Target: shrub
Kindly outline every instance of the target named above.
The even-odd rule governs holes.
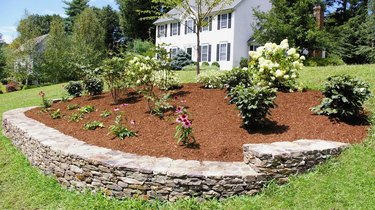
[[[69,122],[77,122],[83,119],[83,115],[84,117],[83,113],[72,113],[72,114],[69,119]]]
[[[49,99],[48,100],[45,96],[45,94],[42,90],[41,92],[40,90],[39,95],[42,99],[42,107],[44,108],[48,108],[52,106],[53,101]]]
[[[68,104],[66,109],[69,110],[78,109],[80,106],[77,104]]]
[[[181,82],[180,82],[178,77],[171,71],[166,71],[162,70],[160,71],[156,71],[153,73],[154,81],[154,85],[158,87],[159,89],[164,90],[171,90],[176,89],[181,87]]]
[[[3,86],[7,85],[8,81],[8,79],[1,79],[1,81],[0,81],[2,85],[5,85]]]
[[[240,68],[247,68],[248,67],[249,59],[247,58],[242,57],[240,61]]]
[[[89,113],[96,111],[95,110],[94,106],[88,105],[86,106],[85,106],[79,109],[80,113],[86,114]]]
[[[87,130],[95,130],[97,128],[104,128],[104,124],[102,122],[98,121],[91,121],[85,124],[84,125],[84,129]]]
[[[127,137],[133,137],[137,135],[136,132],[134,132],[130,130],[123,125],[122,124],[122,114],[120,114],[116,116],[115,121],[115,125],[111,125],[110,128],[109,127],[111,133],[122,140],[126,138]]]
[[[216,65],[213,65],[209,66],[201,66],[201,72],[206,71],[212,70],[215,71],[219,70],[219,67],[215,66]],[[196,71],[196,66],[194,65],[189,65],[187,66],[186,66],[181,70],[186,71]]]
[[[179,50],[176,55],[172,60],[171,62],[171,66],[173,70],[180,70],[184,67],[193,64],[193,60],[192,62],[191,57],[189,54],[182,50]]]
[[[0,94],[3,94],[3,92],[4,91],[0,90]]]
[[[202,62],[201,65],[202,66],[210,66],[210,64],[209,63],[205,61],[206,62]]]
[[[243,85],[246,87],[248,87],[252,85],[253,83],[252,79],[252,75],[250,71],[248,69],[244,68],[244,69],[239,68],[235,68],[230,71],[227,71],[222,77],[222,81],[225,85],[228,91],[229,91],[238,85],[242,84]]]
[[[281,90],[292,90],[299,89],[296,80],[298,78],[299,72],[302,69],[303,65],[304,56],[300,56],[295,48],[289,48],[288,40],[285,39],[278,45],[274,43],[266,43],[263,47],[258,47],[256,51],[250,51],[249,54],[250,58],[249,67],[254,73],[254,81],[259,82],[271,87],[275,87]]]
[[[55,110],[55,111],[50,114],[52,115],[50,115],[52,119],[60,119],[61,117],[61,113],[60,109],[59,109]]]
[[[105,118],[109,117],[112,113],[111,111],[105,110],[99,115],[103,118]]]
[[[243,119],[243,123],[245,127],[254,126],[264,123],[266,116],[269,112],[270,108],[275,108],[274,100],[276,97],[276,89],[265,86],[264,87],[255,85],[256,86],[252,86],[246,87],[245,85],[241,84],[234,88],[228,93],[231,98],[231,103],[235,103],[237,107],[240,111],[240,113]]]
[[[205,71],[201,73],[200,73],[197,78],[197,82],[201,83],[203,84],[205,88],[216,89],[220,89],[224,87],[224,85],[222,81],[222,77],[224,74],[223,72],[219,71]]]
[[[211,66],[214,67],[220,68],[220,64],[217,62],[213,62],[212,61]]]
[[[9,92],[13,92],[18,90],[19,89],[19,85],[18,83],[14,81],[10,81],[6,86],[6,91]]]
[[[77,81],[70,81],[65,87],[65,89],[68,93],[69,95],[74,97],[78,97],[82,95],[83,87],[81,82]]]
[[[345,63],[340,56],[336,55],[330,55],[326,58],[317,58],[313,57],[307,58],[305,62],[303,63],[307,66],[311,66],[313,67],[320,66],[327,66],[331,65],[336,66],[341,65],[345,65]]]
[[[333,76],[328,78],[324,85],[323,93],[324,97],[320,105],[312,108],[315,113],[320,114],[342,118],[346,118],[355,116],[359,116],[363,110],[363,106],[364,101],[368,99],[371,95],[368,84],[356,78],[354,78],[348,75],[340,75],[338,76]]]
[[[83,83],[85,90],[86,91],[92,96],[96,95],[100,95],[103,91],[104,85],[103,80],[102,80],[98,78],[93,77],[84,80]]]

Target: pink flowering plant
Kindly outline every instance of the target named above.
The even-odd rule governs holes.
[[[52,100],[48,99],[45,97],[45,94],[42,90],[41,92],[40,90],[39,95],[42,99],[42,107],[44,108],[48,108],[52,106]]]
[[[193,134],[192,122],[187,113],[185,108],[183,107],[177,107],[176,112],[178,114],[178,118],[177,116],[176,121],[178,124],[176,127],[175,139],[176,138],[177,138],[177,142],[178,144],[181,143],[185,146],[191,146],[195,145],[196,142],[194,137]]]
[[[111,125],[109,128],[110,132],[111,133],[122,140],[123,140],[128,137],[132,137],[137,136],[137,133],[133,131],[132,131],[125,126],[123,125],[122,120],[123,122],[124,113],[120,111],[116,117],[115,120],[115,125]],[[133,119],[130,124],[135,125],[135,121]],[[117,107],[113,110],[117,112],[120,110]],[[127,119],[125,116],[125,120],[127,121]]]

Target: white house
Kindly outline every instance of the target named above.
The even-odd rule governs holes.
[[[248,42],[253,33],[252,25],[255,24],[255,18],[253,14],[253,9],[258,8],[263,11],[268,11],[271,7],[271,3],[267,0],[234,0],[230,5],[220,6],[213,10],[209,19],[209,24],[201,29],[200,37],[201,49],[201,62],[205,61],[211,63],[217,61],[220,65],[220,69],[228,70],[238,66],[242,57],[247,58],[250,48]],[[186,17],[185,12],[179,8],[174,8],[168,12],[166,17],[161,18],[154,22],[156,26],[156,45],[164,43],[168,44],[167,48],[171,53],[172,57],[181,49],[192,55],[192,59],[196,62],[196,55],[197,51],[196,44],[196,35],[193,30],[195,28],[194,21],[191,17]],[[195,0],[190,0],[191,9],[194,9]]]

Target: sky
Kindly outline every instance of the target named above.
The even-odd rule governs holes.
[[[62,0],[0,0],[0,32],[3,36],[4,41],[8,43],[15,39],[18,35],[16,30],[18,23],[21,19],[25,17],[25,11],[27,10],[29,14],[36,14],[43,15],[50,14],[48,15],[57,14],[63,17],[66,17],[64,7],[66,7]],[[111,7],[118,10],[118,6],[115,2],[115,0],[90,0],[88,5],[100,8],[107,5],[113,6]]]

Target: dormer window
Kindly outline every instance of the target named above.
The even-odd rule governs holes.
[[[228,14],[222,14],[218,15],[218,30],[225,28],[231,28],[231,13],[226,13]]]

